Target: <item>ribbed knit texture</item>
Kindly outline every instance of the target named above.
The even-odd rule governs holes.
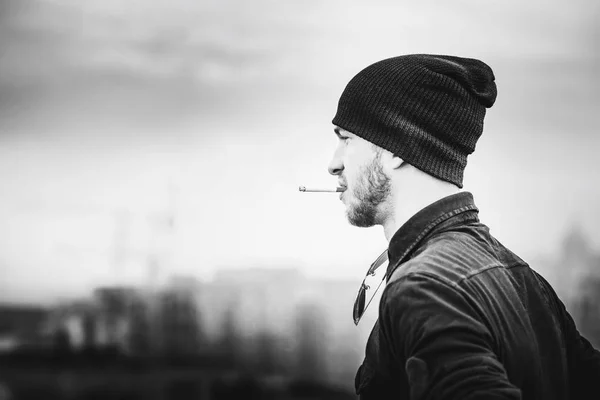
[[[401,56],[379,61],[362,70],[349,82],[341,96],[333,123],[338,126],[388,150],[413,166],[440,179],[453,183],[462,188],[463,174],[468,155],[474,152],[476,143],[483,131],[483,125],[486,109],[494,104],[497,93],[494,74],[489,66],[478,60],[451,56],[418,54]]]

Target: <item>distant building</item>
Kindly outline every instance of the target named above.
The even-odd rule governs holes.
[[[581,294],[581,286],[587,279],[600,276],[600,270],[593,264],[596,257],[591,248],[586,237],[580,229],[576,227],[569,231],[563,240],[562,249],[562,253],[556,266],[560,286],[557,290],[566,304],[571,305],[578,301]]]
[[[106,287],[96,289],[93,294],[93,300],[96,312],[95,327],[95,342],[97,346],[104,347],[112,347],[117,349],[122,352],[129,353],[131,349],[131,333],[132,329],[131,322],[132,317],[131,313],[134,304],[140,301],[139,291],[131,287]]]
[[[596,346],[600,346],[600,255],[593,250],[583,232],[575,226],[563,239],[562,253],[555,267],[556,274],[558,278],[556,288],[557,292],[567,308],[571,313],[581,333],[585,336]]]
[[[80,350],[86,348],[95,346],[96,329],[94,304],[89,301],[80,300],[61,304],[52,307],[45,325],[45,329],[55,338],[54,342],[54,346],[63,348],[65,350]]]
[[[35,306],[12,304],[2,304],[0,307],[0,351],[11,351],[21,349],[25,349],[48,348],[52,346],[52,337],[46,328],[46,324],[49,314],[49,310],[43,307]]]
[[[161,292],[159,300],[159,311],[157,317],[159,321],[159,327],[162,343],[161,349],[164,354],[175,356],[188,356],[197,355],[201,352],[204,341],[198,301],[198,296],[200,289],[200,285],[195,279],[184,277],[179,277],[171,280],[170,284]]]

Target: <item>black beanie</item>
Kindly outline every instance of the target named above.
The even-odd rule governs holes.
[[[475,145],[483,130],[483,122],[486,110],[494,104],[497,93],[494,74],[489,66],[479,60],[452,56],[419,54],[395,57],[377,62],[362,70],[349,82],[341,96],[333,124],[391,152],[415,167],[437,178],[453,183],[462,188],[463,172],[467,162],[467,156],[475,151]]]

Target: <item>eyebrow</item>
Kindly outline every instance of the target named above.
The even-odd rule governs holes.
[[[335,134],[339,137],[343,136],[342,135],[341,129],[339,127],[335,127],[334,130]]]

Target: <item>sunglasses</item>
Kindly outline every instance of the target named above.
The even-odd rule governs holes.
[[[383,277],[373,292],[369,294],[369,299],[367,304],[365,306],[365,303],[370,286],[367,284],[367,280],[375,276],[376,270],[388,260],[388,250],[386,249],[370,266],[364,279],[363,280],[354,303],[353,310],[353,319],[356,326],[364,314],[367,308],[373,299],[379,288],[385,279],[386,274],[383,274]]]

